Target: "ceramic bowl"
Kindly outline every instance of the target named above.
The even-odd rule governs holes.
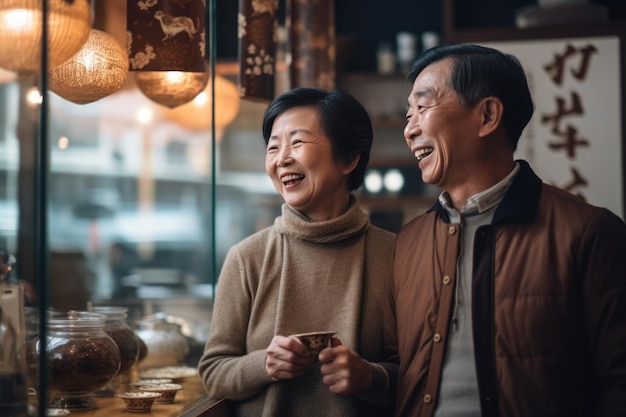
[[[59,417],[66,416],[70,414],[70,410],[66,409],[52,408],[50,408],[46,410],[46,417]],[[29,415],[36,415],[36,410],[33,410],[32,414],[30,411],[29,409]],[[30,409],[30,405],[29,408]]]
[[[296,334],[289,336],[292,338],[307,346],[311,354],[316,355],[323,349],[328,346],[329,342],[331,338],[336,332],[332,331],[320,331],[316,332],[312,332]]]
[[[155,401],[162,403],[169,403],[173,402],[177,393],[183,387],[179,384],[171,383],[161,384],[143,385],[138,387],[139,391],[159,393],[162,395]]]
[[[172,379],[173,382],[177,383],[189,377],[194,377],[198,375],[197,368],[186,366],[167,366],[165,367],[148,369],[140,373],[139,376],[140,379]]]
[[[134,386],[137,387],[146,385],[167,384],[171,383],[174,381],[172,379],[166,378],[162,378],[158,379],[144,379],[130,383]]]
[[[127,410],[131,412],[150,412],[153,404],[157,398],[161,397],[161,393],[155,392],[132,391],[123,393],[115,395],[120,398],[124,401]]]

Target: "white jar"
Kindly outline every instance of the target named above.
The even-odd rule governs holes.
[[[186,338],[181,332],[181,326],[175,323],[169,322],[162,318],[152,318],[135,321],[135,332],[144,342],[147,348],[147,353],[144,359],[137,365],[138,369],[158,368],[170,366],[176,366],[182,363],[189,353],[189,344]]]
[[[378,73],[383,75],[387,75],[395,73],[395,65],[396,65],[394,52],[393,52],[391,44],[386,42],[381,42],[378,47],[377,54],[377,67]]]
[[[439,35],[436,33],[431,31],[427,31],[423,33],[422,33],[421,37],[422,47],[423,51],[430,49],[439,45],[440,41]]]
[[[400,70],[402,73],[406,73],[410,68],[411,64],[415,58],[416,54],[416,38],[414,34],[409,32],[401,32],[396,35],[397,49],[397,57]]]

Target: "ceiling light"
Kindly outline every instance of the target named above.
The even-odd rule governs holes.
[[[0,67],[9,70],[20,72],[39,72],[41,64],[42,24],[42,0],[1,0],[0,5]],[[53,68],[61,64],[74,55],[86,41],[91,29],[91,9],[87,0],[48,0],[48,57],[49,67]]]
[[[92,29],[86,42],[83,46],[72,58],[50,71],[50,89],[61,97],[78,104],[84,104],[96,101],[115,92],[123,85],[128,73],[128,58],[125,49],[117,43],[114,37],[103,31]]]

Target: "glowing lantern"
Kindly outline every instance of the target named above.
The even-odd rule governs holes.
[[[9,70],[20,72],[40,72],[42,35],[42,0],[1,0],[0,5],[0,67]],[[48,49],[49,67],[54,68],[73,56],[82,46],[88,38],[91,28],[91,9],[87,0],[48,0]]]

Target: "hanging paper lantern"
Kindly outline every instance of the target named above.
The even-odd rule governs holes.
[[[5,84],[7,84],[17,80],[17,73],[16,73],[12,71],[8,71],[1,68],[0,69],[0,85]]]
[[[55,67],[50,73],[50,87],[52,91],[69,101],[79,104],[86,104],[100,99],[113,93],[121,88],[128,74],[128,62],[126,50],[109,34],[99,30],[93,29],[83,47],[71,58],[59,66]]]
[[[212,83],[208,82],[206,88],[191,101],[173,109],[165,109],[164,116],[173,121],[186,128],[193,130],[209,130],[212,126],[211,114],[212,98],[211,89]],[[240,99],[237,87],[234,83],[217,74],[214,81],[215,87],[215,113],[214,122],[218,140],[221,136],[221,132],[237,116],[240,106]]]
[[[42,25],[42,0],[1,0],[0,5],[0,67],[19,72],[39,72],[41,63]],[[48,0],[48,57],[49,67],[53,68],[61,64],[71,57],[80,49],[87,39],[91,28],[91,9],[87,0]]]
[[[193,100],[206,87],[209,78],[208,73],[200,72],[164,71],[143,71],[135,73],[135,80],[140,90],[151,100],[166,107],[173,108]]]
[[[135,78],[140,89],[151,100],[168,107],[175,107],[191,100],[205,88],[208,77],[205,71],[205,46],[206,42],[205,15],[205,0],[189,0],[184,2],[173,0],[139,2],[127,1],[127,46],[131,71],[135,72]]]

